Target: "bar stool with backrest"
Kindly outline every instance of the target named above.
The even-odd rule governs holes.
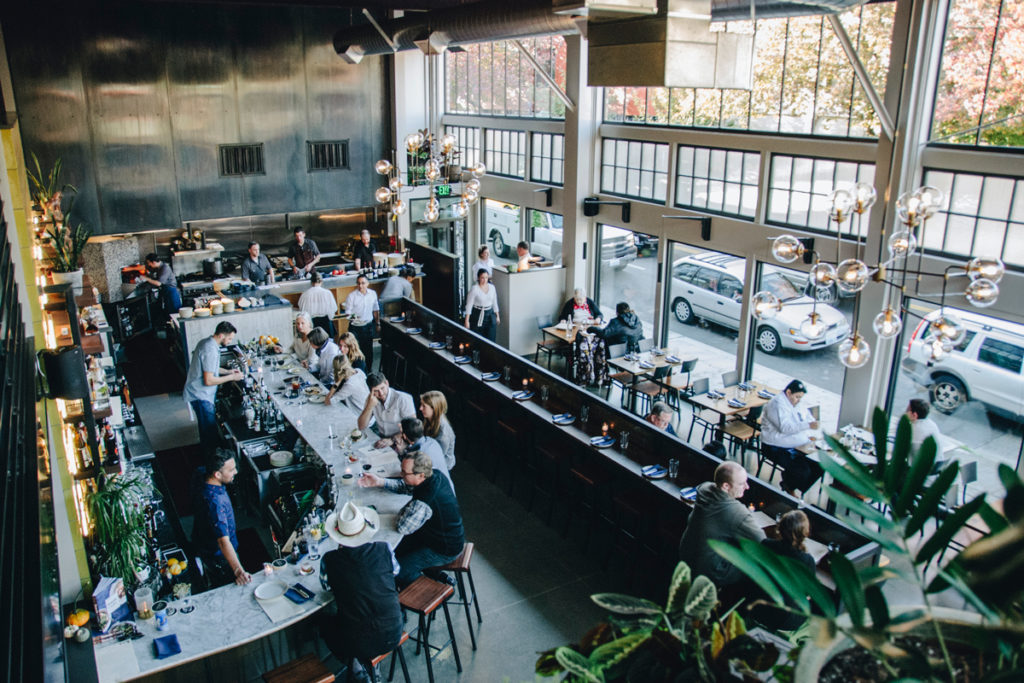
[[[569,535],[574,518],[578,517],[582,518],[584,535],[582,548],[585,553],[589,548],[594,526],[598,524],[602,516],[601,511],[610,507],[607,497],[610,478],[606,471],[598,465],[588,462],[580,462],[570,468],[568,474],[568,506],[563,538]]]
[[[459,601],[452,600],[453,604],[460,604],[464,606],[473,650],[477,649],[476,640],[470,612],[471,605],[475,608],[478,624],[483,623],[472,574],[471,567],[474,546],[473,542],[466,542],[462,551],[456,559],[445,565],[432,569],[438,571],[451,572],[455,574],[459,595]],[[470,591],[467,595],[463,574],[468,580]]]
[[[537,327],[541,332],[542,337],[541,341],[537,342],[534,362],[539,365],[539,354],[544,353],[547,357],[547,369],[551,370],[551,360],[554,355],[564,356],[568,353],[569,345],[565,340],[559,339],[549,339],[544,336],[544,328],[552,326],[554,323],[552,316],[536,316]]]
[[[434,679],[431,650],[442,651],[449,642],[452,646],[458,673],[463,671],[447,602],[455,594],[455,588],[447,583],[441,583],[422,575],[399,593],[399,601],[403,608],[410,610],[418,615],[418,626],[415,639],[418,648],[422,646],[426,660],[429,682],[433,683]],[[450,640],[442,646],[431,645],[429,640],[430,628],[434,615],[439,606],[443,609]]]
[[[724,435],[730,442],[730,450],[735,454],[738,449],[741,463],[745,462],[747,449],[753,448],[757,454],[760,450],[759,446],[760,430],[760,417],[764,406],[758,406],[749,409],[748,413],[739,419],[728,422],[724,429]]]

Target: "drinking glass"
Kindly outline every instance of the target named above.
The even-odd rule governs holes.
[[[475,366],[479,366],[480,362],[480,350],[472,350],[472,361]]]
[[[678,477],[679,464],[679,460],[674,458],[669,460],[668,465],[668,470],[670,480],[674,480]]]
[[[503,367],[503,378],[505,382],[510,381],[511,371],[511,367],[507,365]]]
[[[619,441],[621,450],[624,451],[628,448],[630,433],[629,431],[621,431],[619,437]]]
[[[588,422],[589,414],[589,404],[583,404],[580,409],[580,417],[581,421],[584,425]]]
[[[447,350],[450,352],[453,350],[453,339],[452,335],[446,335],[445,340]]]
[[[542,385],[540,389],[540,397],[542,402],[546,402],[549,397],[549,387],[546,385]]]

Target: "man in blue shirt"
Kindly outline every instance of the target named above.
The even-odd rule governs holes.
[[[238,544],[235,519],[231,500],[224,486],[232,482],[237,472],[236,462],[231,451],[217,447],[206,459],[204,466],[198,469],[192,492],[193,498],[194,520],[192,538],[196,553],[202,561],[210,589],[233,581],[240,586],[251,582],[251,576],[242,567],[237,554]]]
[[[220,366],[220,352],[223,347],[233,342],[237,329],[229,322],[225,321],[218,324],[213,335],[200,341],[194,350],[183,390],[183,398],[188,403],[196,417],[199,430],[200,444],[205,454],[212,452],[219,444],[219,433],[215,415],[214,403],[218,386],[223,383],[244,379],[240,370],[223,370]]]
[[[664,402],[660,401],[655,401],[651,407],[651,411],[645,418],[648,422],[672,436],[677,436],[671,422],[674,416],[674,410]]]

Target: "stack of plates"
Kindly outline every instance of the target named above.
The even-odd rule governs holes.
[[[389,321],[394,323],[403,322],[405,318],[404,319],[404,315],[395,315],[397,316],[393,316],[389,317]]]
[[[275,467],[283,467],[291,464],[294,456],[291,451],[274,451],[269,455],[270,464]]]

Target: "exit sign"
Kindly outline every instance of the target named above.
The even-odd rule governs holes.
[[[435,186],[435,196],[440,197],[447,197],[451,196],[452,189],[450,184],[444,184]]]

